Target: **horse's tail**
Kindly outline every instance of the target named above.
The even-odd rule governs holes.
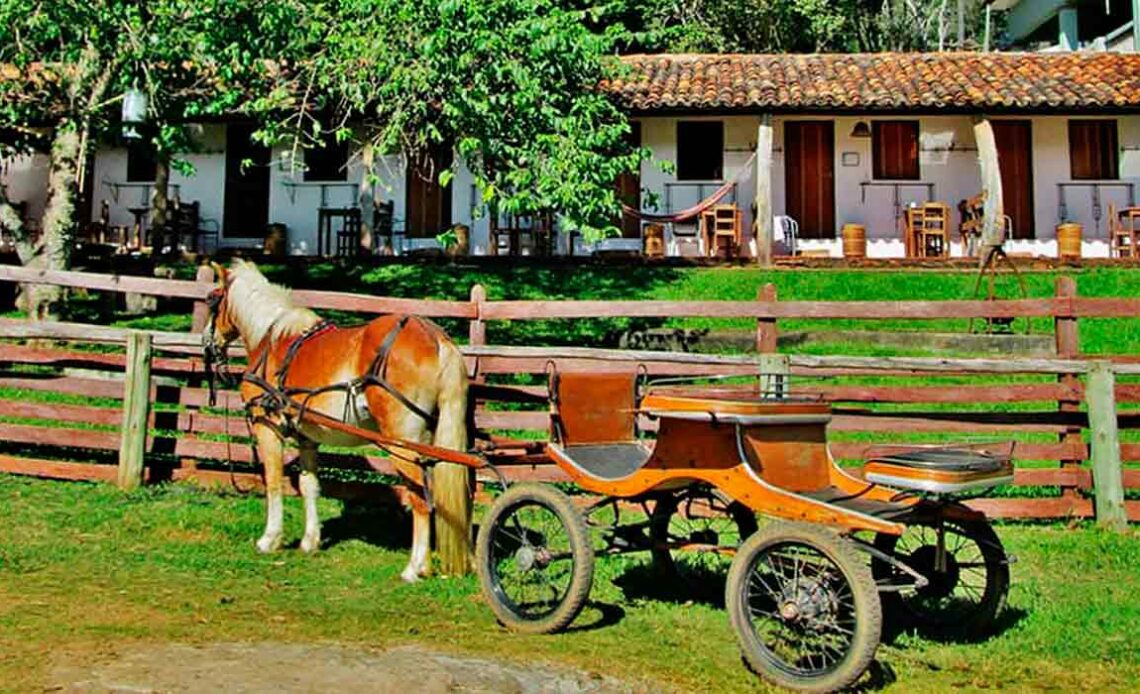
[[[468,381],[465,362],[457,347],[445,337],[439,341],[439,384],[437,406],[437,423],[433,439],[435,445],[455,450],[466,450],[468,443]]]
[[[443,565],[460,572],[473,561],[470,535],[472,503],[475,477],[473,469],[456,465],[440,465],[435,468],[432,487],[436,511],[437,551]],[[468,382],[465,363],[460,352],[449,339],[441,338],[439,344],[439,394],[437,404],[438,421],[433,439],[434,445],[455,450],[466,450],[468,442]]]

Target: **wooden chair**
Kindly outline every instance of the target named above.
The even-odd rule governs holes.
[[[961,219],[959,227],[959,232],[964,256],[974,256],[977,251],[977,246],[981,235],[984,216],[984,207],[985,195],[984,191],[978,195],[968,199],[960,201],[959,208]]]
[[[362,217],[359,208],[347,208],[343,217],[343,222],[341,230],[337,232],[335,254],[339,256],[350,256],[359,255],[363,253],[362,236]]]
[[[1108,227],[1112,256],[1119,258],[1134,258],[1139,257],[1137,251],[1137,232],[1140,225],[1140,208],[1130,207],[1118,211],[1114,203],[1109,203],[1108,208]]]
[[[374,202],[372,221],[372,244],[374,252],[383,253],[386,247],[391,252],[398,246],[395,236],[394,200]]]
[[[708,240],[707,250],[710,256],[718,256],[726,258],[732,258],[738,254],[741,241],[742,213],[735,204],[714,205],[702,217],[702,221],[705,227],[703,236]]]
[[[918,257],[947,257],[949,253],[949,207],[942,203],[926,203],[921,206],[916,228],[917,251]]]

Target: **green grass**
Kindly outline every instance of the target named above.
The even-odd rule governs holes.
[[[408,587],[397,578],[405,560],[406,524],[394,511],[377,512],[324,500],[320,507],[330,548],[312,557],[291,549],[270,557],[257,555],[252,546],[261,529],[263,504],[259,498],[207,493],[188,486],[153,487],[126,496],[107,486],[0,477],[0,676],[0,689],[29,692],[47,684],[52,661],[92,662],[126,643],[245,641],[336,642],[382,647],[416,642],[434,649],[529,663],[547,661],[643,682],[650,689],[732,692],[763,691],[764,687],[741,666],[724,611],[700,602],[656,599],[639,555],[600,559],[592,603],[569,634],[520,637],[496,626],[473,578],[432,579]],[[1115,536],[1088,527],[1001,525],[997,531],[1019,560],[1012,568],[1012,589],[1001,633],[978,644],[941,644],[906,635],[878,651],[882,667],[895,681],[887,691],[945,691],[970,689],[1126,691],[1140,688],[1140,663],[1135,656],[1140,630],[1140,537],[1135,531]],[[300,535],[300,502],[287,500],[287,533],[294,540]]]

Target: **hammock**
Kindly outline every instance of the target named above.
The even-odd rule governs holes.
[[[719,187],[710,195],[691,207],[669,214],[659,214],[645,213],[631,206],[622,204],[623,213],[643,221],[658,223],[675,223],[692,219],[719,202],[750,169],[753,161],[756,157],[756,153],[754,152],[740,169],[734,178],[726,182]]]

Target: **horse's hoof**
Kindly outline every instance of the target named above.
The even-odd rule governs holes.
[[[275,538],[263,536],[256,542],[256,546],[259,552],[266,554],[275,552],[279,547],[281,543],[280,538]]]
[[[303,553],[312,553],[318,551],[320,548],[320,537],[312,537],[306,536],[301,539],[300,548]]]
[[[416,571],[409,567],[402,572],[400,576],[403,581],[410,584],[418,582],[420,577]]]

